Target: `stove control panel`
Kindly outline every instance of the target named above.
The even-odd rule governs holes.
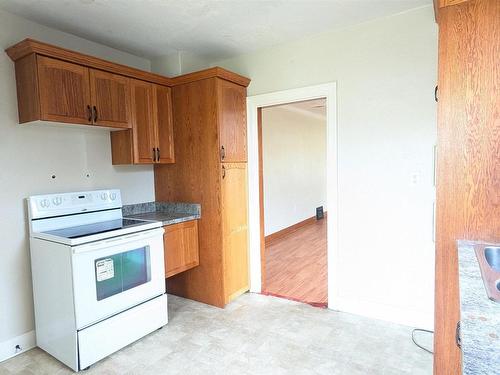
[[[92,212],[110,209],[120,208],[122,207],[120,190],[116,189],[102,190],[82,192],[67,193],[43,195],[32,196],[28,198],[28,204],[31,218],[42,218],[79,213]]]

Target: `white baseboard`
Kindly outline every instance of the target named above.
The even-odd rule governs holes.
[[[394,323],[411,327],[434,330],[434,319],[432,311],[426,311],[410,309],[404,309],[388,305],[375,303],[367,301],[363,301],[345,298],[341,298],[336,301],[334,309],[339,311],[353,314]]]
[[[35,331],[33,330],[24,334],[13,338],[6,341],[0,342],[0,362],[4,361],[17,355],[22,353],[35,347],[36,345]],[[21,349],[16,351],[16,345],[19,345]]]

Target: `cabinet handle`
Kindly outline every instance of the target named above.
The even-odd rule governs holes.
[[[157,162],[161,161],[160,160],[160,149],[158,148],[156,148],[157,152]]]
[[[92,110],[90,105],[87,105],[88,123],[89,122],[93,121],[92,120]]]
[[[94,119],[94,123],[97,122],[98,116],[98,112],[96,106],[93,106]]]
[[[221,159],[224,160],[225,158],[225,149],[223,145],[221,148]]]
[[[436,84],[434,92],[435,100],[437,103],[438,101],[438,87]]]
[[[226,175],[226,170],[224,164],[222,167],[222,178],[224,179]]]
[[[458,348],[461,348],[461,332],[460,321],[458,321],[456,327],[456,335],[455,340],[456,338],[456,344]]]
[[[156,149],[154,148],[152,148],[153,154],[153,162],[156,162]]]

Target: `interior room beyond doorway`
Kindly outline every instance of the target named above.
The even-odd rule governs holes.
[[[311,304],[317,306],[326,307],[328,303],[326,199],[326,115],[325,98],[266,107],[261,110],[261,129],[262,185],[264,216],[265,249],[263,259],[263,266],[266,278],[262,289],[264,293]]]

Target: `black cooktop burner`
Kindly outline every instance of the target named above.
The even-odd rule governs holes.
[[[66,228],[50,231],[45,232],[45,233],[56,236],[70,239],[74,239],[97,234],[113,231],[115,230],[128,228],[143,225],[149,223],[146,221],[131,219],[118,219],[114,220],[96,223],[78,226]]]

